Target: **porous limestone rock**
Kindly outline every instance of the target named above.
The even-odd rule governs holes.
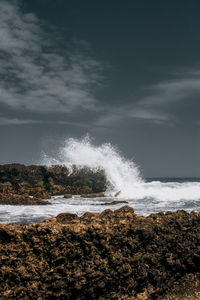
[[[0,224],[0,299],[118,299],[157,299],[161,300],[199,299],[200,291],[200,213],[182,211],[153,214],[147,217],[136,216],[132,207],[125,206],[115,211],[108,209],[101,213],[85,213],[81,218],[74,214],[64,213],[60,214],[55,218],[51,218],[42,223],[25,225],[18,224],[14,225]]]

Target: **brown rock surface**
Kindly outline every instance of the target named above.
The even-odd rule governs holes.
[[[0,204],[8,204],[17,205],[21,204],[25,205],[36,204],[46,204],[46,202],[41,199],[50,199],[52,195],[75,194],[81,194],[98,193],[106,190],[107,182],[103,171],[99,170],[94,172],[87,168],[78,169],[75,165],[70,171],[68,167],[60,166],[54,166],[50,167],[44,166],[27,166],[20,164],[9,164],[7,165],[0,166]],[[28,196],[34,196],[31,198]]]
[[[30,197],[27,193],[21,194],[23,195],[12,193],[0,193],[0,205],[44,205],[51,204],[51,203],[45,200],[42,200],[39,196],[38,198],[36,194],[33,198],[33,196]],[[46,197],[45,197],[43,198],[48,198]]]
[[[101,192],[102,193],[95,193],[85,194],[81,194],[81,197],[84,198],[94,198],[105,197],[105,194]]]
[[[108,209],[100,214],[94,213],[87,213],[80,218],[73,214],[65,213],[59,215],[55,218],[51,218],[42,223],[25,225],[0,225],[0,299],[143,299],[189,299],[199,299],[200,285],[200,213],[182,211],[153,214],[147,217],[136,216],[132,208],[125,206],[113,212]]]
[[[64,197],[62,197],[67,199],[68,198],[72,198],[72,194],[64,194]]]

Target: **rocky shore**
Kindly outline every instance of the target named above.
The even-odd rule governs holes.
[[[10,225],[0,225],[0,299],[144,299],[200,299],[200,213],[182,211],[153,214],[147,217],[136,216],[132,208],[125,206],[115,211],[107,210],[99,214],[93,213],[85,213],[81,218],[73,214],[63,213],[42,223],[25,225],[20,224]]]
[[[23,205],[40,205],[51,204],[45,199],[49,199],[55,195],[69,195],[65,197],[68,198],[75,194],[83,195],[84,198],[91,194],[98,193],[105,191],[108,183],[107,182],[103,170],[92,171],[88,168],[77,169],[74,165],[71,169],[63,166],[53,166],[49,167],[45,166],[27,166],[20,164],[9,164],[0,166],[0,204]]]

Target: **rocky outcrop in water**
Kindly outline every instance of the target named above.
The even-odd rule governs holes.
[[[105,194],[103,193],[93,193],[89,194],[81,194],[81,197],[84,198],[100,198],[105,197]]]
[[[63,213],[40,224],[18,225],[0,225],[0,279],[0,299],[115,299],[160,299],[164,300],[175,299],[200,299],[200,213],[182,211],[153,214],[147,217],[136,216],[132,208],[126,206],[115,211],[107,210],[99,214],[87,213],[80,218],[75,214]]]
[[[0,204],[47,204],[47,201],[43,201],[42,199],[49,199],[52,195],[73,194],[83,194],[98,193],[106,190],[107,182],[103,171],[101,169],[94,172],[88,168],[79,169],[74,166],[71,171],[69,168],[62,166],[54,166],[50,167],[44,166],[27,166],[19,164],[10,164],[6,165],[0,166]]]
[[[51,204],[49,201],[41,199],[40,197],[28,196],[30,195],[26,193],[22,194],[17,194],[12,191],[13,192],[5,193],[0,193],[0,205],[44,205]],[[47,197],[43,196],[43,198],[49,198],[49,196],[47,193]]]

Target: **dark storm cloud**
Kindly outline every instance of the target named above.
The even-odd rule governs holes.
[[[88,133],[95,137],[97,143],[111,142],[119,147],[126,157],[134,157],[147,176],[199,176],[200,164],[199,156],[200,140],[200,69],[199,58],[200,46],[199,31],[200,21],[199,17],[200,1],[177,1],[169,2],[141,0],[113,1],[97,1],[35,0],[31,1],[23,0],[0,0],[0,155],[1,163],[11,162],[34,163],[38,161],[41,151],[56,151],[59,144],[68,137],[80,138]]]
[[[146,96],[137,102],[136,112],[133,108],[133,116],[137,117],[138,112],[141,108],[141,114],[139,117],[155,120],[176,122],[177,121],[181,121],[183,116],[181,109],[183,103],[189,103],[191,110],[196,106],[197,99],[200,97],[200,75],[196,76],[196,71],[193,73],[189,72],[185,72],[183,77],[177,77],[171,80],[164,81],[159,82],[155,84],[149,88],[149,95]]]
[[[156,123],[154,124],[168,124],[172,125],[178,122],[183,122],[187,115],[191,114],[191,121],[195,123],[199,115],[195,115],[195,111],[200,107],[199,101],[200,95],[200,70],[188,71],[184,70],[184,75],[180,72],[172,79],[159,82],[150,86],[146,86],[145,89],[146,95],[144,95],[140,98],[133,98],[123,104],[123,102],[114,108],[107,108],[107,110],[111,112],[102,116],[96,121],[96,126],[111,126],[128,118],[143,120]],[[183,103],[191,107],[188,111],[187,108],[183,112]]]
[[[90,57],[74,51],[62,55],[57,52],[55,41],[51,40],[42,28],[39,21],[35,15],[28,13],[22,13],[19,1],[9,1],[0,0],[0,37],[1,41],[0,46],[0,102],[10,110],[15,110],[16,114],[21,111],[25,112],[54,113],[70,113],[79,109],[90,110],[94,110],[96,106],[96,101],[91,92],[91,87],[98,82],[99,75],[99,71],[101,67],[100,63]],[[0,124],[22,124],[38,122],[37,120],[22,119],[6,117],[5,113],[0,119]]]
[[[56,45],[56,37],[60,33],[55,31],[53,39],[46,33],[38,18],[33,13],[23,13],[19,1],[13,1],[9,2],[1,0],[0,21],[0,35],[1,39],[0,48],[0,104],[7,108],[0,116],[0,124],[4,125],[11,124],[21,124],[47,122],[52,120],[61,124],[76,123],[79,117],[80,126],[90,124],[97,127],[111,127],[118,123],[125,121],[127,118],[152,122],[156,124],[172,124],[182,119],[179,110],[173,108],[181,105],[181,101],[188,101],[192,102],[194,97],[200,97],[200,73],[199,69],[192,71],[184,71],[184,76],[178,73],[172,79],[160,81],[151,85],[144,85],[141,95],[130,97],[126,100],[122,99],[115,105],[108,103],[113,103],[113,99],[95,97],[93,92],[99,81],[102,65],[96,60],[79,52],[66,50],[61,53]],[[88,44],[77,40],[76,44]],[[9,112],[14,111],[16,116]],[[68,120],[64,120],[67,114]],[[90,114],[90,118],[85,113]],[[48,113],[49,117],[44,116]]]

